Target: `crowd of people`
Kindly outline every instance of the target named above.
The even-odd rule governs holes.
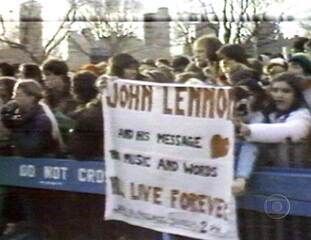
[[[16,155],[26,157],[66,157],[82,160],[98,160],[103,159],[103,125],[101,99],[101,94],[106,85],[106,81],[111,81],[116,78],[151,82],[193,84],[216,86],[233,86],[237,102],[235,123],[237,127],[237,136],[245,142],[298,142],[309,134],[310,128],[308,118],[311,102],[310,97],[311,53],[310,49],[311,40],[301,37],[296,40],[289,56],[265,54],[261,55],[257,58],[251,58],[242,46],[237,44],[222,44],[217,38],[209,36],[202,36],[193,43],[193,56],[175,56],[171,59],[162,58],[137,60],[129,54],[123,53],[113,56],[106,62],[83,65],[77,72],[70,72],[66,62],[58,59],[50,59],[44,62],[41,66],[31,63],[22,64],[17,67],[4,62],[0,63],[1,134],[0,138],[0,155]],[[305,120],[294,132],[301,130],[299,137],[293,136],[291,132],[280,130],[286,135],[281,139],[269,140],[252,138],[256,131],[253,124],[266,124],[270,127],[277,126],[271,123],[291,121],[292,114],[299,110],[306,115],[300,117]],[[250,136],[245,136],[246,128],[250,130]],[[259,129],[259,133],[266,134],[263,130]],[[286,98],[286,94],[291,95]]]
[[[0,63],[0,98],[1,102],[0,143],[0,155],[6,156],[70,158],[80,160],[104,160],[103,119],[101,96],[106,86],[106,82],[117,78],[150,82],[216,86],[231,86],[234,90],[236,101],[236,111],[234,121],[236,127],[235,180],[232,190],[237,193],[243,191],[256,165],[291,167],[310,167],[311,152],[309,147],[311,132],[311,39],[301,37],[297,38],[292,47],[292,52],[286,56],[280,54],[263,54],[253,59],[240,44],[224,44],[215,37],[202,36],[193,43],[193,56],[175,56],[170,59],[162,58],[137,60],[132,55],[125,53],[114,55],[106,62],[85,65],[75,72],[70,72],[65,61],[54,59],[46,60],[41,66],[31,63],[22,64],[17,67],[4,62]]]

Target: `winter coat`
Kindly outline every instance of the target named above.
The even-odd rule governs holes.
[[[52,133],[52,125],[50,120],[40,105],[35,105],[31,110],[26,113],[21,113],[19,118],[9,119],[2,119],[3,124],[10,129],[12,133],[12,142],[14,146],[15,150],[15,154],[20,156],[27,157],[39,157],[46,156],[52,154],[58,154],[60,151],[59,147],[59,143],[57,139],[53,138]]]
[[[311,167],[311,161],[310,139],[311,133],[311,115],[309,110],[305,108],[301,108],[278,117],[274,112],[268,116],[271,123],[255,124],[250,124],[248,125],[251,131],[251,135],[246,140],[260,143],[259,165],[269,166],[290,167]]]
[[[88,104],[83,108],[76,112],[70,115],[75,121],[75,126],[69,136],[68,146],[69,152],[75,159],[80,160],[104,160],[104,148],[103,137],[104,139],[103,130],[103,121],[102,104],[99,98]]]
[[[235,146],[235,177],[238,178],[249,178],[252,174],[255,163],[257,161],[259,152],[259,148],[258,144],[239,139],[237,139]],[[243,120],[248,123],[263,123],[265,120],[265,115],[258,111],[254,112],[251,112],[246,115]]]
[[[11,137],[11,133],[3,124],[1,120],[0,122],[0,155],[3,156],[7,156],[12,154],[12,149],[11,144],[12,146]],[[1,110],[4,104],[1,101],[0,108]]]
[[[284,143],[288,141],[295,142],[300,142],[306,138],[310,134],[311,126],[311,115],[308,109],[304,108],[300,108],[287,114],[277,117],[276,113],[270,114],[269,118],[271,123],[267,123],[249,124],[248,126],[251,131],[251,135],[246,140],[254,142],[271,143]]]

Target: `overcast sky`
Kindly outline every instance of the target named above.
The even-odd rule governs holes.
[[[53,21],[61,19],[64,15],[69,6],[67,0],[38,0],[42,5],[42,17],[46,22],[44,30],[44,34],[47,38],[57,29],[57,25]],[[275,3],[275,1],[271,0],[271,6],[266,9],[266,14],[274,16],[279,16],[282,12],[286,15],[291,15],[296,17],[303,18],[309,13],[311,12],[311,6],[309,11],[307,12],[308,0],[285,0],[281,3]],[[170,14],[176,14],[176,12],[181,12],[190,8],[182,3],[188,0],[142,0],[144,8],[144,12],[149,12],[156,11],[157,8],[162,7],[168,7]],[[0,6],[0,14],[6,18],[4,19],[13,19],[18,20],[19,5],[26,0],[10,0],[8,1],[2,0]],[[297,22],[285,23],[281,25],[285,37],[291,37],[295,35],[304,35],[305,32],[300,28]],[[219,3],[224,2],[219,0],[211,0],[216,10],[221,7]],[[195,4],[199,1],[191,0],[194,2],[192,10],[198,5]]]
[[[274,15],[278,15],[282,13],[282,12],[288,15],[292,15],[296,17],[302,17],[309,12],[306,8],[306,4],[310,1],[306,0],[283,0],[282,3],[275,3],[275,1],[271,0],[271,6],[266,10],[267,14]],[[67,0],[36,0],[41,3],[43,7],[43,17],[51,20],[55,20],[61,18],[64,14],[68,6]],[[188,0],[141,0],[145,8],[145,11],[153,11],[160,7],[168,7],[172,15],[178,11],[185,11],[185,4],[182,4]],[[8,14],[12,17],[17,14],[19,4],[26,1],[24,0],[14,0],[6,1],[2,0],[0,5],[1,13],[7,16]],[[216,8],[221,6],[222,1],[216,0],[210,0]],[[199,1],[192,0],[193,3],[192,6],[196,6],[195,2],[199,3]],[[16,14],[9,13],[10,10],[13,10]]]

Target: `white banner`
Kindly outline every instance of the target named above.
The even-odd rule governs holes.
[[[108,84],[104,99],[105,151],[107,184],[106,197],[106,219],[120,220],[136,225],[160,231],[208,240],[225,239],[238,239],[236,234],[235,211],[233,199],[231,195],[231,187],[233,176],[233,160],[234,132],[233,125],[230,120],[233,112],[233,100],[231,88],[173,85],[167,85],[134,81],[116,80]]]

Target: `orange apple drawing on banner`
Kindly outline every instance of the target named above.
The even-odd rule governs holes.
[[[210,143],[211,151],[211,158],[216,158],[223,157],[227,155],[229,151],[229,145],[230,147],[229,140],[229,139],[218,134],[215,134],[211,139],[211,145]]]

